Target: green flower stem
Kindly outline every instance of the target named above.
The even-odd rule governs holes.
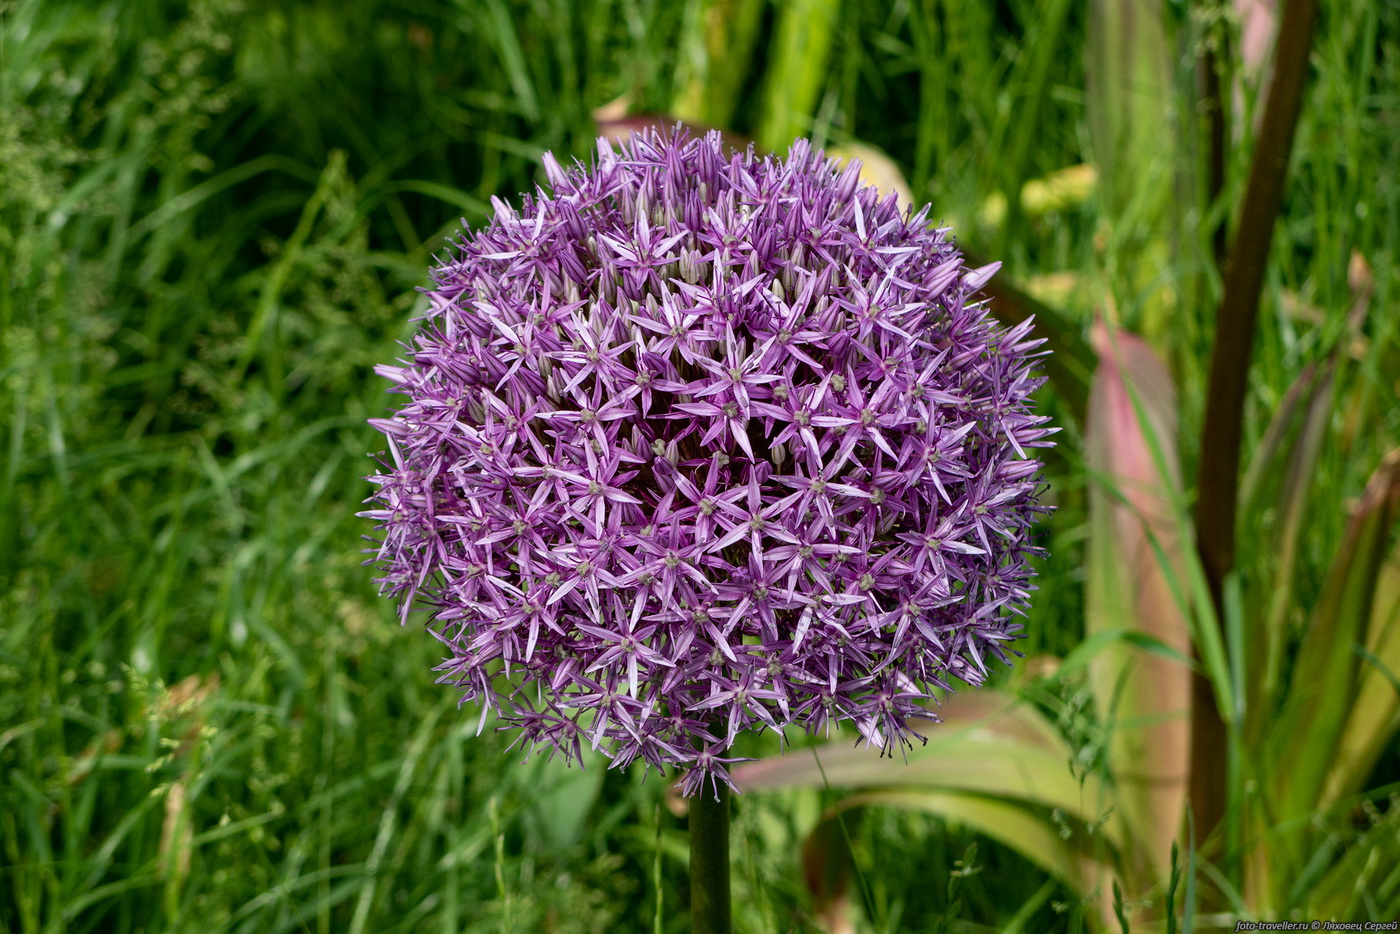
[[[691,934],[732,934],[729,864],[730,791],[727,785],[719,783],[717,796],[708,788],[702,788],[689,802]]]

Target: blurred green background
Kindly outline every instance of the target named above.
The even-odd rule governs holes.
[[[0,932],[688,931],[684,825],[658,778],[523,759],[433,679],[439,646],[414,624],[401,629],[362,565],[368,522],[356,518],[381,440],[365,423],[392,403],[370,366],[393,359],[412,329],[428,267],[461,222],[482,223],[490,196],[511,197],[543,180],[542,152],[588,156],[600,127],[620,133],[644,115],[676,115],[781,149],[800,134],[902,177],[913,197],[1055,313],[1062,339],[1084,350],[1095,313],[1142,337],[1165,363],[1177,396],[1150,449],[1184,478],[1167,511],[1189,525],[1220,279],[1215,238],[1236,235],[1277,21],[1268,4],[1162,0],[413,0],[114,2],[0,1]],[[1077,852],[1119,867],[1127,906],[1115,913],[1107,887],[956,816],[980,791],[947,805],[935,780],[917,807],[866,806],[836,833],[822,816],[851,786],[751,790],[736,805],[734,880],[739,932],[1206,930],[1243,918],[1334,916],[1385,921],[1400,914],[1399,620],[1398,481],[1382,459],[1400,440],[1396,249],[1400,249],[1400,1],[1322,2],[1288,181],[1270,251],[1246,401],[1238,566],[1218,620],[1188,580],[1195,554],[1154,543],[1176,611],[1225,633],[1216,688],[1233,686],[1227,785],[1235,821],[1212,838],[1170,825],[1180,851],[1175,871],[1136,870],[1121,839],[1107,858],[1092,833],[1116,808],[1071,813],[1040,799],[1015,804]],[[1068,383],[1047,386],[1040,403],[1064,430],[1047,472],[1056,511],[1040,532],[1047,550],[1018,665],[994,683],[1052,730],[1059,769],[1079,788],[1115,782],[1115,719],[1096,659],[1117,640],[1174,663],[1168,636],[1093,638],[1094,537],[1093,488],[1115,491]],[[1321,770],[1361,748],[1347,775],[1279,813],[1267,788],[1288,796],[1290,736]],[[1217,61],[1226,144],[1214,182],[1201,61]],[[741,753],[776,754],[773,738],[751,738]]]

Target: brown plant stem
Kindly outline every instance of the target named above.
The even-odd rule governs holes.
[[[729,858],[730,790],[725,783],[718,781],[715,794],[704,786],[689,800],[690,880],[691,934],[732,934]]]
[[[1301,110],[1318,4],[1317,0],[1287,0],[1277,41],[1272,82],[1252,159],[1241,211],[1224,272],[1224,292],[1217,315],[1198,470],[1196,514],[1197,546],[1218,619],[1223,619],[1223,581],[1234,567],[1243,413],[1253,341],[1272,234],[1280,208],[1290,155]],[[1203,840],[1223,821],[1226,805],[1227,731],[1208,681],[1197,674],[1193,688],[1190,800],[1196,831]]]

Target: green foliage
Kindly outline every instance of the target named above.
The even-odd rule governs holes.
[[[583,772],[520,756],[432,679],[439,651],[414,623],[400,630],[363,569],[361,504],[384,386],[369,370],[409,334],[427,264],[461,221],[536,183],[544,149],[587,155],[594,109],[625,94],[634,112],[671,112],[782,144],[795,133],[880,146],[962,237],[989,246],[1055,310],[1078,347],[1096,307],[1152,337],[1180,394],[1180,475],[1193,477],[1217,279],[1210,265],[1206,199],[1169,178],[1154,112],[1140,97],[1086,98],[1090,14],[1062,0],[769,3],[764,0],[478,0],[314,2],[199,0],[190,4],[12,0],[0,3],[0,856],[0,931],[685,931],[685,822],[663,808],[664,783],[590,764]],[[1307,732],[1274,728],[1275,754],[1235,790],[1280,784],[1318,736],[1339,750],[1290,805],[1286,865],[1250,903],[1375,919],[1400,911],[1394,730],[1400,725],[1400,565],[1369,479],[1400,437],[1397,247],[1400,234],[1400,14],[1392,3],[1325,4],[1310,89],[1268,277],[1247,405],[1236,633],[1211,670],[1254,721],[1298,707],[1313,713]],[[1020,700],[999,720],[938,740],[909,766],[941,789],[866,782],[870,760],[827,749],[818,788],[741,796],[734,815],[734,883],[739,931],[819,931],[838,902],[863,930],[1082,930],[1114,915],[1111,896],[1085,896],[1141,820],[1111,808],[1118,709],[1088,675],[1109,656],[1177,660],[1170,642],[1102,624],[1084,641],[1091,496],[1106,495],[1087,456],[1077,400],[1049,389],[1043,403],[1063,426],[1038,595],[1021,646],[1031,657],[999,685]],[[1157,891],[1191,931],[1202,887],[1240,888],[1246,855],[1183,836]],[[1224,20],[1166,16],[1167,71],[1152,78],[1180,99],[1196,43]],[[1083,197],[1034,200],[1025,184],[1123,149]],[[808,900],[797,857],[809,840],[810,864],[830,870],[822,902]],[[1259,90],[1245,82],[1235,130],[1247,144]],[[1238,200],[1248,145],[1233,149],[1223,202]],[[1200,609],[1191,566],[1172,591]],[[1123,885],[1121,915],[1133,924],[1141,893]],[[1083,390],[1089,371],[1079,359],[1059,382]],[[1255,830],[1275,832],[1281,816],[1255,807]],[[863,797],[845,800],[826,781],[868,785]],[[1329,688],[1312,703],[1292,686]],[[1134,173],[1161,181],[1135,194]]]

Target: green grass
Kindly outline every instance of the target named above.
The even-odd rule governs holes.
[[[659,898],[662,932],[685,931],[684,823],[662,806],[664,783],[591,765],[581,772],[523,757],[433,680],[438,648],[415,623],[401,629],[362,565],[367,522],[356,519],[379,438],[364,422],[390,403],[370,366],[390,360],[408,334],[428,265],[460,220],[480,221],[488,198],[532,187],[545,148],[584,155],[592,145],[590,110],[626,92],[638,110],[666,110],[686,92],[680,49],[707,5],[646,0],[281,3],[207,0],[190,4],[0,2],[0,932],[652,931]],[[833,143],[855,138],[882,146],[969,241],[995,247],[1017,277],[1073,273],[1068,311],[1080,322],[1111,300],[1127,324],[1146,330],[1171,362],[1182,393],[1186,476],[1192,476],[1215,289],[1189,228],[1163,252],[1150,252],[1159,204],[1133,201],[1112,217],[1105,197],[1039,217],[1014,210],[995,228],[978,219],[986,196],[1092,157],[1084,93],[1085,9],[1062,1],[847,3],[813,87],[804,131]],[[1297,602],[1310,607],[1346,517],[1339,508],[1400,436],[1397,255],[1400,245],[1400,5],[1327,3],[1285,212],[1275,245],[1250,398],[1248,452],[1292,378],[1340,337],[1350,300],[1345,264],[1359,250],[1375,272],[1373,309],[1321,459]],[[979,839],[975,875],[960,876],[952,913],[947,882],[975,835],[917,815],[874,810],[854,830],[856,860],[871,888],[871,930],[995,930],[1080,930],[1083,907],[1013,852]],[[797,852],[831,794],[746,796],[737,809],[735,880],[740,931],[815,931]],[[1063,657],[1082,639],[1085,494],[1078,428],[1067,423],[1043,540],[1050,549],[1023,650]],[[764,76],[798,29],[767,6],[751,23],[753,59],[727,107],[740,133],[775,126]],[[1091,765],[1098,742],[1084,684],[1069,683],[1052,702]],[[1242,568],[1267,566],[1262,537],[1242,536]],[[1393,750],[1372,785],[1400,780]],[[1229,184],[1238,188],[1247,163],[1237,155]]]

